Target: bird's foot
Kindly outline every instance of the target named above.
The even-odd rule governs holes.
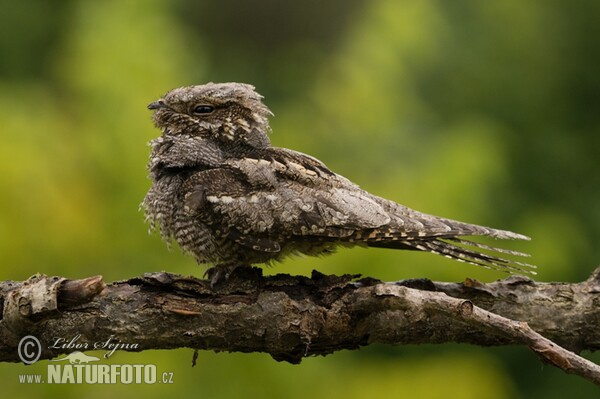
[[[252,270],[252,267],[245,265],[218,265],[213,267],[206,270],[203,276],[208,279],[210,283],[211,288],[215,288],[216,286],[226,282],[229,280],[233,272],[237,269],[245,269]]]
[[[211,288],[214,288],[218,283],[226,281],[232,272],[229,268],[225,268],[220,266],[216,266],[210,268],[205,271],[204,276],[206,278],[209,280]]]

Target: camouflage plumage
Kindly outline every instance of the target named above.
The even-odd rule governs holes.
[[[270,112],[252,86],[238,83],[210,84],[179,88],[168,93],[160,100],[149,105],[154,111],[154,121],[164,134],[151,142],[152,150],[149,168],[153,184],[143,203],[151,227],[158,227],[163,237],[169,242],[173,237],[185,251],[194,255],[197,261],[214,265],[213,282],[236,267],[279,260],[293,252],[315,255],[331,252],[339,245],[349,246],[358,245],[387,248],[420,250],[440,254],[450,258],[500,270],[529,270],[530,265],[482,253],[478,249],[514,255],[526,255],[514,251],[506,250],[464,240],[462,236],[489,236],[502,239],[529,239],[523,235],[427,215],[366,192],[345,178],[333,172],[317,159],[288,149],[272,147],[268,137]]]

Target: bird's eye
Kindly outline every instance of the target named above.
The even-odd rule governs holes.
[[[214,107],[209,105],[197,105],[193,110],[194,113],[199,114],[208,114],[213,112],[214,111]]]

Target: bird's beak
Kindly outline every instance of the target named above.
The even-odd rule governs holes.
[[[156,101],[149,104],[147,107],[150,110],[154,110],[158,109],[165,108],[167,107],[164,101],[165,100],[160,99]]]

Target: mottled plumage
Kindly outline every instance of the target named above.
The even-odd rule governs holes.
[[[153,120],[163,134],[151,142],[152,152],[149,167],[152,186],[142,203],[152,228],[158,227],[165,240],[175,239],[184,251],[194,255],[197,261],[215,266],[212,275],[213,283],[238,266],[245,266],[279,260],[292,253],[315,255],[332,252],[337,246],[359,245],[373,247],[420,250],[443,255],[450,258],[490,268],[508,271],[521,270],[529,272],[530,265],[482,253],[479,249],[522,256],[526,254],[467,241],[462,236],[488,236],[503,239],[529,239],[520,234],[459,222],[422,213],[364,191],[347,179],[333,172],[317,159],[295,151],[271,146],[268,136],[270,112],[252,86],[238,83],[208,84],[175,89],[147,107],[154,111]]]

